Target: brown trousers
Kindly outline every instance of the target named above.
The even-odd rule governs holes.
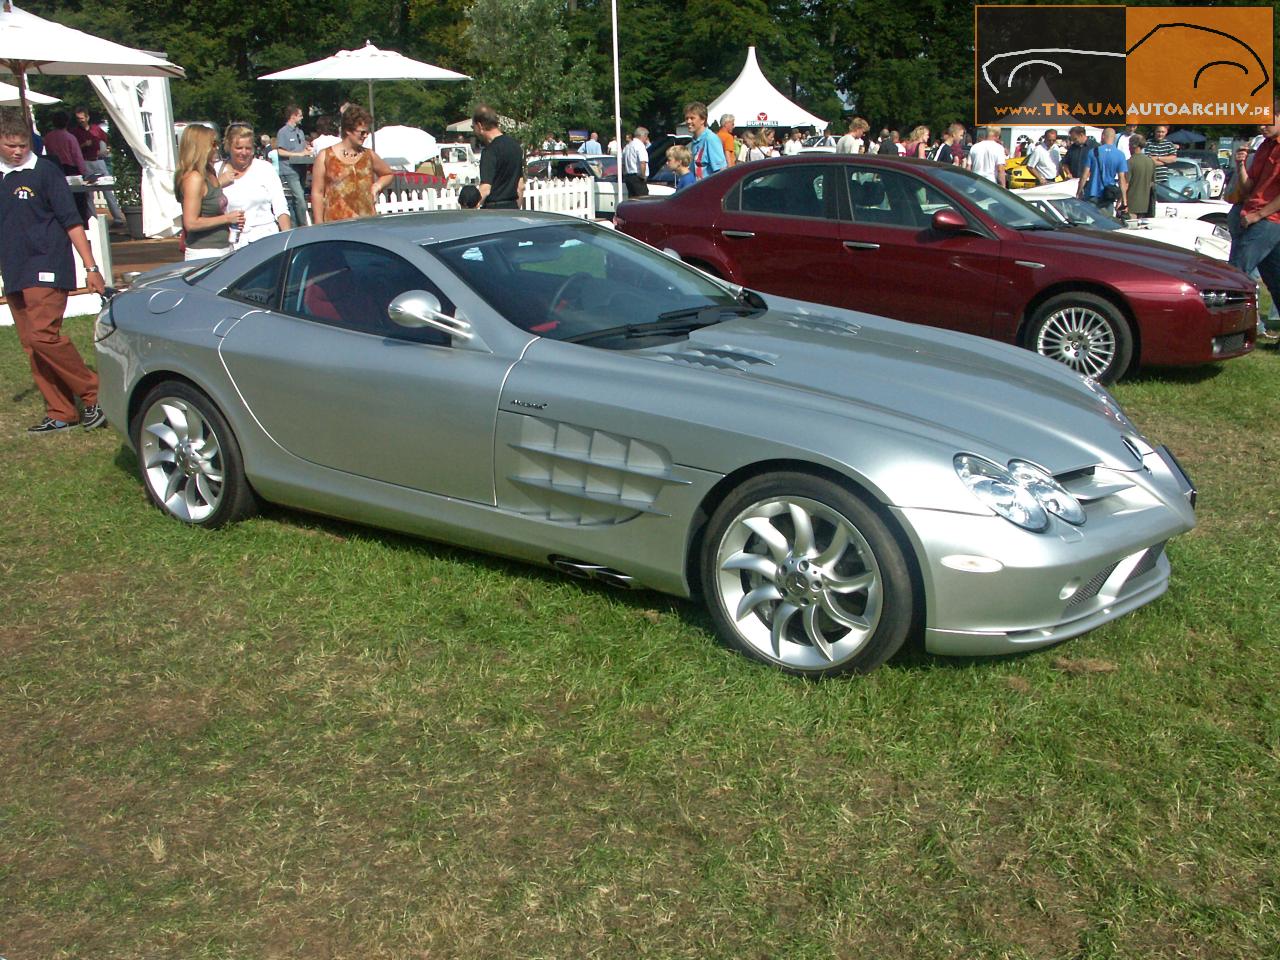
[[[19,291],[6,291],[6,297],[13,316],[21,344],[29,359],[35,384],[45,399],[47,416],[73,424],[79,420],[74,398],[79,396],[85,405],[96,404],[98,397],[98,377],[86,365],[72,342],[60,332],[68,297],[68,291],[43,287],[32,287]]]

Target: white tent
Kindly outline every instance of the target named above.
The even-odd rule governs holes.
[[[143,232],[148,238],[176,237],[180,231],[181,207],[174,194],[173,180],[176,169],[176,146],[168,78],[119,77],[89,76],[90,80],[115,125],[125,138],[138,160],[141,169],[140,190],[143,212]]]
[[[826,128],[828,122],[817,117],[790,101],[770,84],[763,74],[757,62],[755,47],[748,47],[746,62],[738,77],[708,108],[708,120],[714,124],[724,114],[732,114],[739,128],[760,127],[813,127],[819,130]]]

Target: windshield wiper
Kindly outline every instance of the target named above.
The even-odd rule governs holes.
[[[714,304],[665,312],[651,321],[618,325],[565,338],[564,342],[582,344],[597,340],[618,337],[629,339],[668,334],[680,334],[720,323],[724,314],[747,315],[760,312],[759,308],[743,303],[730,304]]]
[[[1053,231],[1058,229],[1058,226],[1052,224],[1030,223],[1014,227],[1014,229],[1021,231]]]

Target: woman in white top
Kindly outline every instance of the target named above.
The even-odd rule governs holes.
[[[243,227],[231,231],[232,248],[239,249],[260,238],[292,228],[282,184],[270,162],[254,157],[254,134],[252,128],[244,124],[232,124],[227,129],[224,139],[224,147],[229,158],[219,166],[220,179],[224,181],[223,191],[229,211],[244,211]]]
[[[744,161],[755,161],[769,158],[768,152],[759,144],[759,134],[751,131],[746,131],[742,137],[743,142],[747,148],[744,157]]]

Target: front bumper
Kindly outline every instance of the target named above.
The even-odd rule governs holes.
[[[996,516],[966,515],[918,509],[898,510],[899,518],[919,544],[927,607],[925,639],[927,649],[936,654],[969,656],[1002,654],[1048,646],[1092,630],[1158,598],[1169,586],[1170,565],[1165,553],[1166,541],[1194,527],[1194,489],[1171,456],[1150,450],[1138,472],[1110,471],[1107,483],[1114,491],[1085,504],[1087,523],[1077,528],[1056,520],[1046,533],[1032,534]]]

